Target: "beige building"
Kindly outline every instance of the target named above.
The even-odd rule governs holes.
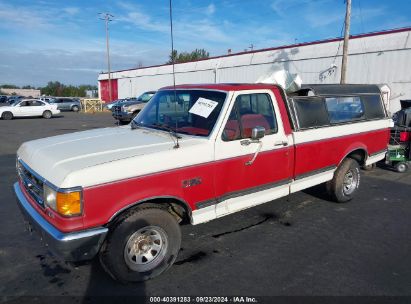
[[[2,88],[0,89],[2,93],[10,95],[17,95],[25,97],[39,97],[41,94],[40,90],[32,89],[8,89]]]

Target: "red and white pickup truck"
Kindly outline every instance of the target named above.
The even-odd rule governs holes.
[[[392,121],[388,118],[377,86],[327,85],[307,87],[288,97],[279,86],[264,84],[211,84],[207,85],[182,85],[160,89],[138,116],[128,126],[98,129],[35,140],[24,143],[17,152],[18,181],[13,185],[19,205],[29,225],[39,232],[51,249],[68,261],[87,260],[99,255],[103,266],[111,276],[123,282],[145,280],[156,276],[168,269],[177,258],[181,241],[180,223],[200,224],[325,182],[331,197],[338,202],[346,202],[352,198],[360,184],[360,166],[370,165],[384,158]]]

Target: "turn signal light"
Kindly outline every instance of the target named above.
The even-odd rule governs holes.
[[[79,192],[75,192],[65,193],[57,192],[56,201],[56,211],[60,214],[64,216],[71,216],[80,215],[82,211],[81,204],[81,193]]]

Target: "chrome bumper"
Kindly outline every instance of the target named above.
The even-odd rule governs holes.
[[[131,120],[133,116],[133,113],[131,112],[117,111],[113,111],[112,114],[113,118],[117,119],[118,120]]]
[[[63,233],[58,230],[41,216],[31,205],[24,195],[17,181],[13,186],[17,201],[29,230],[34,230],[38,232],[42,239],[52,252],[68,261],[74,261],[72,262],[87,260],[91,259],[98,253],[108,231],[108,228],[103,227],[71,233]]]

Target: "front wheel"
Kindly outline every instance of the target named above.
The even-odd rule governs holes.
[[[360,184],[360,168],[358,163],[356,160],[349,158],[344,159],[335,172],[332,180],[327,183],[327,188],[328,192],[334,201],[341,203],[347,202],[351,200],[354,196],[358,189]]]
[[[71,108],[73,112],[78,112],[79,111],[79,107],[78,106],[74,106]]]
[[[100,254],[100,260],[104,269],[114,278],[124,283],[143,281],[156,277],[168,269],[174,262],[180,249],[181,241],[181,233],[180,228],[175,218],[165,209],[158,207],[146,207],[142,206],[131,211],[122,218],[112,229],[104,245]]]
[[[395,170],[400,173],[404,173],[408,170],[408,166],[407,163],[403,162],[399,162],[394,165]]]
[[[45,110],[47,111],[44,111],[42,116],[44,117],[42,118],[49,119],[53,116],[52,115],[51,111]]]
[[[2,114],[2,118],[5,120],[9,120],[13,119],[13,114],[10,112],[5,112]]]

